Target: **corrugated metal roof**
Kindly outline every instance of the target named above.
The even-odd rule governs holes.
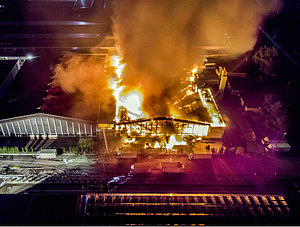
[[[0,223],[10,225],[45,225],[86,224],[109,225],[144,224],[144,225],[171,224],[221,224],[225,225],[232,224],[296,224],[300,222],[296,217],[299,206],[295,207],[289,205],[289,198],[283,195],[259,194],[189,194],[127,193],[98,193],[77,196],[73,195],[0,195]]]

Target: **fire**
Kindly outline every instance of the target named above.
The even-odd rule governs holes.
[[[135,142],[135,138],[126,138],[125,141],[125,143],[129,143],[127,144],[134,143]]]
[[[119,80],[120,79],[121,79],[122,74],[124,69],[126,65],[125,63],[121,63],[123,60],[120,56],[116,55],[112,55],[110,61],[112,66],[115,67],[115,72]]]
[[[115,118],[116,122],[119,122],[120,119],[118,118],[120,103],[120,95],[122,91],[124,88],[124,86],[119,86],[121,87],[117,87],[114,89],[111,87],[114,91],[113,94],[114,98],[115,96],[116,102],[116,109]]]
[[[196,74],[198,70],[198,66],[196,66],[190,71],[192,72],[192,76],[190,77],[189,78],[190,83],[191,82],[195,82],[195,72]]]
[[[215,100],[214,100],[211,92],[210,89],[199,89],[198,92],[201,100],[203,104],[207,109],[208,112],[211,117],[213,122],[211,125],[211,126],[218,127],[225,127],[225,124],[215,102]],[[206,98],[207,96],[208,98],[208,99]]]
[[[180,115],[179,111],[175,108],[171,106],[170,110],[170,114],[172,118],[179,118],[180,116]],[[173,104],[175,105],[178,103],[176,102]]]
[[[149,143],[146,143],[144,147],[144,149],[146,149],[151,148]]]
[[[177,141],[175,137],[175,135],[171,135],[168,143],[165,144],[161,146],[159,142],[157,140],[154,144],[154,145],[152,144],[154,149],[157,149],[165,147],[168,150],[172,150],[175,145],[186,145],[186,142],[184,141]],[[153,147],[149,144],[151,143],[146,143],[144,146],[145,149]]]
[[[154,148],[160,148],[160,145],[158,141],[156,141],[154,145]]]
[[[119,122],[120,118],[119,120],[118,116],[120,104],[120,95],[124,88],[125,87],[120,85],[120,84],[122,80],[122,73],[126,65],[125,63],[120,63],[122,62],[122,58],[120,56],[114,55],[110,57],[110,63],[114,68],[115,75],[118,77],[116,78],[112,76],[110,79],[110,87],[113,91],[113,96],[115,97],[116,103],[116,109],[115,118],[116,122]]]
[[[137,90],[133,91],[130,91],[127,95],[121,96],[119,98],[119,104],[118,102],[119,107],[124,107],[127,111],[127,115],[130,119],[131,120],[135,120],[139,118],[145,117],[145,116],[142,110],[142,105],[143,97],[141,92]]]
[[[190,90],[187,90],[186,93],[187,96],[194,94],[194,92]]]
[[[172,147],[175,145],[186,145],[186,142],[184,141],[177,141],[174,135],[171,135],[169,141],[169,143],[167,143],[166,148],[166,149],[170,150],[174,148]]]
[[[114,73],[117,77],[113,76],[110,79],[110,87],[113,91],[113,96],[115,97],[116,103],[115,121],[118,122],[123,119],[129,120],[134,120],[139,118],[146,117],[142,109],[143,96],[142,92],[137,89],[125,93],[124,95],[125,86],[121,85],[123,78],[123,72],[126,66],[121,57],[117,55],[113,55],[110,59],[110,64],[114,69]]]

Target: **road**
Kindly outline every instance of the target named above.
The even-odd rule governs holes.
[[[61,161],[39,160],[27,158],[28,159],[1,160],[2,165],[18,166],[27,169],[34,168],[37,172],[27,171],[21,181],[24,186],[24,181],[34,179],[31,175],[44,174],[48,174],[47,178],[43,178],[42,182],[37,181],[33,191],[38,192],[42,188],[44,192],[48,190],[55,191],[78,191],[75,193],[81,193],[89,191],[100,191],[104,192],[108,190],[107,183],[115,177],[122,176],[126,181],[113,183],[116,187],[115,191],[122,192],[148,192],[152,191],[161,192],[233,192],[249,192],[262,193],[273,192],[288,193],[296,188],[293,185],[295,182],[300,185],[300,157],[295,155],[281,156],[247,154],[245,155],[213,155],[211,159],[203,159],[190,161],[187,157],[172,155],[167,155],[163,158],[155,159],[154,155],[149,159],[138,159],[118,160],[115,156],[107,161],[104,168],[103,163],[81,166],[83,165],[66,165]],[[129,174],[130,170],[130,165],[137,162],[181,161],[185,167],[185,173],[179,174],[166,174],[162,173],[146,174]],[[19,192],[23,191],[19,188]]]
[[[213,156],[212,159],[202,160],[197,160],[189,161],[188,158],[175,158],[177,157],[162,159],[154,159],[142,160],[149,162],[153,161],[157,162],[162,161],[179,161],[183,163],[185,167],[185,173],[179,174],[167,174],[163,173],[143,174],[137,174],[128,177],[128,180],[124,183],[120,184],[116,190],[119,192],[141,192],[145,191],[168,192],[193,192],[197,191],[206,192],[232,192],[272,193],[276,191],[281,193],[288,192],[295,190],[293,182],[298,182],[300,178],[300,157],[291,156],[285,157],[275,156],[255,155],[249,155]],[[125,170],[122,175],[127,176]],[[128,172],[130,167],[128,162]]]

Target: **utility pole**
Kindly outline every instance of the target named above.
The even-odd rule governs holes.
[[[98,128],[100,128],[102,130],[105,143],[106,150],[105,154],[109,154],[108,144],[107,142],[106,133],[106,129],[111,129],[115,126],[112,124],[98,124]]]
[[[104,138],[106,149],[106,154],[108,154],[109,153],[107,141],[105,131],[107,129],[103,128],[102,129],[102,130]]]

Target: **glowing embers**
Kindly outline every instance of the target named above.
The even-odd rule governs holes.
[[[136,139],[132,137],[131,138],[127,138],[125,139],[125,143],[131,144],[132,143],[136,142]]]
[[[204,88],[198,90],[199,95],[202,102],[202,103],[207,110],[213,122],[211,125],[213,127],[225,127],[225,124],[220,113],[213,97],[211,92],[209,88]]]
[[[172,118],[158,117],[158,118],[138,120],[134,121],[126,122],[122,123],[122,122],[118,123],[115,128],[117,133],[122,135],[138,137],[149,136],[153,137],[156,136],[166,136],[177,135],[182,137],[190,135],[193,136],[198,136],[200,137],[207,136],[209,129],[209,124],[192,121],[182,120]]]
[[[199,67],[198,66],[194,66],[194,68],[190,71],[192,72],[192,76],[190,77],[189,78],[190,83],[191,82],[195,82],[195,73],[197,73]]]
[[[177,135],[170,135],[172,136],[160,137],[155,137],[149,140],[149,142],[146,142],[143,148],[146,150],[156,150],[156,152],[160,152],[159,151],[155,149],[163,149],[165,152],[166,150],[169,151],[178,148],[182,148],[182,146],[184,146],[188,145],[187,143],[187,139]],[[137,143],[139,142],[138,140]]]
[[[158,141],[156,141],[154,145],[154,148],[160,148],[160,145]]]
[[[167,143],[166,148],[167,149],[174,149],[172,148],[176,145],[186,145],[188,144],[184,141],[177,141],[174,135],[171,135],[169,141],[169,143]]]

